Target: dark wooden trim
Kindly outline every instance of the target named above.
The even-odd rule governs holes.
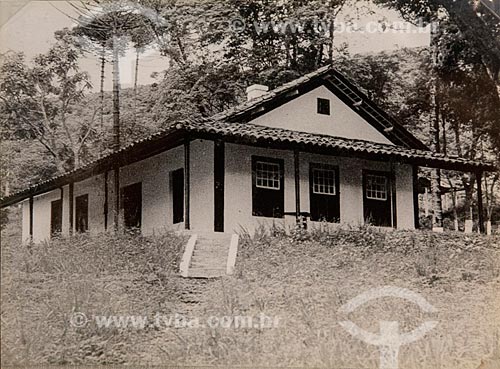
[[[394,195],[393,190],[395,183],[393,180],[393,171],[391,166],[391,170],[378,170],[362,169],[362,193],[363,219],[366,223],[365,214],[365,208],[367,199],[366,194],[366,187],[367,185],[366,180],[366,176],[370,174],[383,176],[388,177],[389,180],[390,192],[388,192],[388,198],[391,202],[391,209],[390,222],[391,224],[383,227],[389,227],[394,228],[395,212],[394,214],[395,207],[393,206],[394,202]]]
[[[50,201],[50,236],[51,238],[62,233],[63,215],[63,203],[62,198],[61,198]]]
[[[117,164],[117,166],[115,166],[113,170],[114,176],[114,189],[115,201],[113,215],[113,225],[115,232],[118,232],[120,227],[119,228],[120,210],[120,202],[121,204],[120,197],[120,168]]]
[[[482,195],[482,177],[483,173],[479,171],[479,172],[476,173],[477,187],[477,191],[478,213],[478,217],[479,229],[481,233],[485,233],[484,216],[483,200]]]
[[[336,217],[332,220],[325,220],[333,223],[339,223],[341,220],[340,195],[340,168],[338,165],[334,165],[326,163],[316,162],[309,162],[309,209],[310,217],[312,221],[322,221],[322,219],[317,217],[313,210],[317,206],[314,204],[313,206],[313,201],[317,200],[319,196],[324,196],[323,199],[327,196],[336,200],[335,209]],[[322,195],[314,193],[314,170],[317,169],[324,168],[325,166],[329,169],[334,170],[335,176],[335,187],[336,191],[335,195]]]
[[[418,166],[414,165],[412,167],[412,174],[413,192],[413,196],[414,218],[414,225],[415,229],[419,229],[420,228],[419,217],[419,193],[418,172]]]
[[[109,208],[108,189],[108,177],[109,173],[107,169],[104,173],[104,207],[103,211],[104,219],[104,229],[107,230],[108,228],[108,216]]]
[[[61,209],[61,233],[63,232],[64,222],[64,190],[63,186],[60,187],[60,191]]]
[[[273,157],[265,156],[253,155],[251,156],[252,174],[252,216],[272,218],[280,219],[284,218],[285,214],[285,205],[286,207],[285,198],[285,163],[284,159]],[[275,215],[273,210],[273,216],[264,215],[256,213],[255,208],[255,204],[260,204],[263,200],[258,193],[260,191],[266,191],[265,189],[261,189],[256,186],[257,181],[256,174],[256,165],[258,161],[268,162],[271,163],[278,164],[280,169],[280,190],[269,190],[279,193],[281,209],[282,213]]]
[[[294,150],[294,170],[295,192],[295,200],[296,216],[296,220],[297,224],[300,224],[301,220],[301,209],[300,182],[300,154],[298,150]]]
[[[393,162],[391,162],[390,174],[391,196],[392,218],[392,227],[396,229],[398,224],[397,219],[397,206],[396,179],[396,175]]]
[[[185,205],[184,209],[185,213],[184,219],[185,229],[188,230],[190,229],[190,141],[186,140],[184,144],[184,173],[185,177],[184,186],[184,199]]]
[[[389,115],[375,103],[371,99],[340,73],[333,71],[333,75],[350,88],[363,102],[361,106],[357,108],[353,105],[354,102],[341,90],[336,87],[335,82],[331,82],[331,77],[327,76],[324,79],[330,83],[325,86],[331,90],[332,88],[336,91],[335,95],[339,98],[355,112],[356,112],[374,127],[391,142],[415,149],[428,150],[428,147],[414,136],[407,130],[393,117]],[[392,131],[386,131],[386,127],[383,125],[364,108],[365,105],[368,106],[392,124]]]
[[[69,184],[69,195],[68,193],[69,199],[69,234],[72,235],[74,231],[74,183],[72,182],[70,183]]]
[[[33,229],[34,221],[33,217],[34,213],[34,200],[33,196],[30,196],[29,199],[29,230],[30,242],[34,241],[33,240]]]
[[[224,232],[224,207],[225,185],[225,145],[223,141],[219,140],[214,142],[214,232]]]
[[[172,223],[176,224],[184,222],[185,210],[185,183],[184,166],[175,170],[171,171],[169,175],[170,185],[170,191],[172,202]]]

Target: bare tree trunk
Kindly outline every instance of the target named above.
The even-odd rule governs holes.
[[[134,87],[134,96],[133,107],[134,119],[134,123],[137,123],[137,99],[138,79],[139,63],[140,53],[140,49],[136,47],[136,59],[135,66]]]
[[[431,174],[431,186],[433,198],[433,218],[432,227],[437,231],[443,231],[443,217],[441,195],[440,187],[441,179],[441,171],[438,169],[434,169]],[[434,150],[437,154],[441,152],[440,141],[440,103],[439,94],[440,90],[439,85],[439,76],[435,76],[434,101],[434,106],[435,114],[433,128],[434,136],[433,140],[434,146]]]
[[[79,168],[81,163],[79,154],[79,150],[74,148],[72,148],[73,152],[74,160],[74,169],[75,169]]]
[[[433,229],[437,231],[442,231],[443,227],[442,205],[440,187],[440,169],[433,169],[431,175],[431,184],[433,199]]]
[[[323,59],[323,55],[324,49],[323,51],[323,46],[321,43],[318,48],[316,57],[315,62],[315,69],[318,69],[321,64],[321,63]]]
[[[433,201],[433,210],[432,229],[438,231],[443,231],[443,220],[441,196],[440,190],[441,174],[439,169],[434,169],[431,173],[431,189]],[[440,77],[437,71],[436,64],[433,71],[433,78],[434,84],[433,89],[434,111],[434,117],[431,131],[433,132],[433,144],[434,152],[439,153],[441,152],[440,143],[440,118],[441,114],[440,99]],[[437,61],[438,51],[438,47],[437,40],[439,36],[439,23],[436,23],[436,26],[431,28],[431,46],[433,50],[435,60]]]
[[[101,65],[100,86],[100,117],[101,133],[104,127],[104,93],[105,71],[105,62],[106,64],[105,55],[106,49],[104,45],[102,49],[101,60]]]
[[[329,37],[327,45],[328,49],[328,63],[331,65],[333,62],[333,58],[334,32],[334,28],[335,24],[334,23],[334,19],[331,19],[329,23]]]
[[[119,49],[117,37],[113,35],[113,150],[118,150],[120,147],[120,98],[119,61]]]
[[[10,171],[7,170],[5,175],[3,179],[4,185],[4,191],[3,195],[6,197],[10,195]]]

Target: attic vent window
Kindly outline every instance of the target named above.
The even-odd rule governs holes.
[[[330,115],[330,101],[329,99],[319,98],[317,100],[317,113],[320,114],[326,115]]]

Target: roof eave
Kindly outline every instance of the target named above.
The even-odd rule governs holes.
[[[128,147],[97,160],[87,166],[75,170],[38,184],[0,200],[0,208],[2,208],[13,205],[30,197],[40,195],[69,184],[83,180],[89,177],[101,174],[108,170],[112,170],[117,167],[121,167],[147,158],[158,154],[183,143],[187,136],[186,131],[182,128],[173,128],[153,139]]]
[[[223,139],[225,142],[286,150],[297,150],[307,152],[348,157],[353,157],[378,161],[391,161],[419,166],[466,172],[481,172],[498,170],[495,165],[454,158],[424,158],[417,155],[389,153],[383,151],[377,152],[366,150],[357,150],[353,148],[344,148],[334,147],[323,144],[313,144],[284,139],[261,138],[248,135],[225,133],[218,132],[215,128],[206,130],[190,128],[181,124],[153,137],[109,155],[85,167],[31,187],[4,199],[0,199],[1,208],[15,204],[32,196],[36,196],[101,173],[139,161],[158,154],[172,148],[180,145],[187,140],[197,138],[201,139],[216,140]]]

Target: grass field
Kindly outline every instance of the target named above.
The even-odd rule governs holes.
[[[438,234],[423,231],[407,232],[381,232],[368,227],[286,235],[278,230],[258,232],[254,237],[242,234],[235,276],[214,280],[190,280],[177,277],[178,265],[185,239],[174,234],[166,234],[147,238],[127,236],[81,236],[28,247],[19,244],[18,220],[13,220],[2,234],[2,367],[15,364],[144,364],[336,367],[341,368],[378,368],[379,349],[351,337],[337,322],[348,318],[367,331],[378,333],[380,320],[398,321],[402,331],[411,331],[427,320],[438,320],[438,326],[422,339],[400,349],[400,368],[477,368],[483,359],[497,357],[500,320],[500,238],[450,233]],[[69,323],[76,312],[86,313],[86,317],[116,315],[145,316],[152,320],[158,314],[208,322],[214,318],[266,315],[278,321],[274,327],[162,327],[148,325],[144,328],[100,328],[91,322],[81,328]],[[339,312],[339,308],[355,296],[371,289],[387,285],[407,288],[420,294],[438,310],[434,313],[422,313],[415,304],[396,298],[384,298],[365,304],[349,315]]]

